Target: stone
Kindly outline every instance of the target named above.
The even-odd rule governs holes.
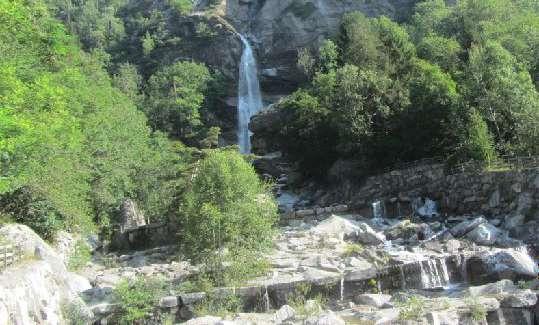
[[[481,252],[469,258],[467,262],[468,275],[472,283],[483,282],[481,283],[496,281],[501,279],[520,280],[524,280],[533,279],[537,276],[538,268],[533,259],[524,251],[512,249],[501,249],[485,252]]]
[[[323,314],[319,316],[315,316],[307,318],[304,323],[306,325],[345,325],[345,321],[330,311],[329,313]]]
[[[537,294],[529,289],[524,290],[520,290],[511,293],[506,296],[502,299],[500,304],[502,307],[519,308],[527,308],[535,306],[537,302]]]
[[[295,317],[296,313],[296,312],[293,308],[288,305],[283,305],[274,315],[272,321],[276,324],[280,324],[286,321],[291,320]]]
[[[493,245],[496,241],[501,232],[494,226],[488,223],[484,223],[471,230],[465,237],[479,245],[484,245],[486,246]]]
[[[355,235],[357,241],[363,244],[370,245],[378,245],[383,244],[386,240],[385,236],[381,233],[374,231],[367,223],[361,223],[358,225],[358,229]]]
[[[483,217],[481,216],[470,221],[470,220],[463,221],[452,228],[450,230],[451,234],[456,238],[459,238],[465,235],[477,227],[482,224],[487,223],[487,220]]]
[[[362,294],[357,296],[356,296],[354,300],[358,305],[365,305],[374,307],[378,308],[382,308],[384,305],[390,301],[392,297],[391,295],[381,294]]]
[[[120,210],[120,214],[122,219],[121,224],[121,232],[128,230],[133,229],[146,225],[146,221],[144,216],[142,212],[138,208],[136,204],[133,200],[129,199],[125,199],[122,203]]]
[[[202,292],[198,292],[200,293],[184,293],[179,295],[179,300],[181,301],[182,305],[192,305],[202,300],[206,297],[206,293]]]
[[[170,308],[178,306],[178,297],[174,296],[165,296],[167,297],[162,297],[159,302],[159,306],[162,308]]]
[[[514,292],[517,288],[511,280],[504,279],[494,283],[491,283],[480,286],[473,286],[468,288],[468,291],[471,296],[475,296],[496,295],[510,292]]]
[[[322,311],[322,307],[320,306],[319,302],[315,300],[310,299],[305,302],[304,307],[305,311],[310,314],[317,314],[321,312]]]

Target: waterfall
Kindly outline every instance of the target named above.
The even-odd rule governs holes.
[[[251,117],[263,108],[257,71],[257,64],[251,47],[248,41],[243,35],[239,35],[243,44],[243,52],[241,58],[239,73],[238,94],[238,141],[241,154],[242,153],[250,153],[251,149],[250,136],[250,132],[248,126]]]

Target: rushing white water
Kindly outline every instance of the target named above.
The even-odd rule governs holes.
[[[261,95],[258,77],[257,64],[251,47],[245,36],[239,35],[243,44],[243,51],[240,64],[238,90],[238,141],[241,154],[242,153],[250,153],[251,150],[250,133],[248,126],[251,117],[263,108]]]

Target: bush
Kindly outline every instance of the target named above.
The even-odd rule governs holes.
[[[90,324],[92,320],[87,310],[86,310],[83,302],[75,300],[75,301],[68,303],[62,305],[62,315],[68,325],[83,325]]]
[[[161,295],[165,290],[165,283],[159,279],[153,279],[140,277],[131,282],[126,280],[120,282],[114,290],[114,294],[120,308],[119,323],[124,324],[131,324],[136,321],[145,319],[153,309]]]
[[[267,186],[260,181],[252,166],[247,163],[240,154],[234,151],[216,151],[209,151],[206,157],[195,165],[191,184],[185,195],[181,209],[183,232],[183,245],[186,251],[193,259],[198,260],[219,249],[228,248],[230,252],[242,251],[257,251],[269,247],[272,239],[273,229],[277,215],[276,203],[269,193]]]
[[[425,301],[423,297],[413,295],[399,305],[400,310],[399,315],[399,319],[404,320],[417,320],[422,317],[424,313]]]

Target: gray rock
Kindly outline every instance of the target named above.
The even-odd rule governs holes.
[[[382,244],[384,243],[386,239],[384,235],[373,230],[368,224],[364,223],[360,223],[358,226],[358,229],[356,233],[357,241],[364,244],[369,245],[377,245]]]
[[[291,320],[295,317],[296,313],[296,312],[293,308],[288,305],[283,305],[273,316],[273,317],[272,321],[276,324],[280,324],[286,321]]]
[[[535,306],[537,302],[537,294],[528,289],[525,290],[520,290],[511,293],[504,297],[501,301],[501,307],[522,308],[526,308]]]
[[[391,295],[381,294],[362,294],[355,297],[355,302],[360,305],[365,305],[374,307],[379,308],[381,308],[390,301],[392,296]]]
[[[202,300],[206,297],[206,293],[202,292],[198,292],[200,293],[188,293],[180,294],[179,297],[180,302],[181,300],[182,305],[192,305]]]
[[[463,221],[451,229],[450,230],[451,234],[456,238],[462,237],[477,227],[482,224],[487,223],[487,220],[483,217],[479,217],[469,221]]]
[[[478,226],[466,234],[466,237],[470,240],[480,245],[484,245],[486,246],[493,245],[496,241],[499,235],[500,235],[500,231],[494,226],[488,223],[483,223]]]
[[[469,292],[471,296],[475,296],[496,295],[510,292],[514,292],[517,288],[511,280],[504,279],[494,283],[491,283],[480,286],[473,286],[468,288],[468,292]]]
[[[178,297],[174,296],[165,296],[167,297],[162,297],[159,302],[159,306],[162,308],[170,308],[178,306]]]
[[[496,281],[502,279],[520,280],[521,279],[532,279],[536,277],[538,272],[538,268],[532,258],[525,252],[519,250],[509,249],[501,249],[485,252],[481,252],[473,256],[468,259],[468,275],[472,283],[483,282],[481,283]]]

